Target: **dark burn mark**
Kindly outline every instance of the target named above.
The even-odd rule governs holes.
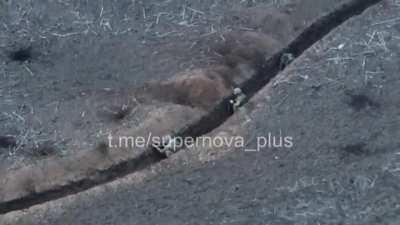
[[[354,110],[359,111],[363,110],[367,108],[379,108],[380,105],[365,94],[357,94],[347,93],[347,94],[350,98],[348,102],[348,105],[352,107]]]
[[[13,61],[22,62],[24,62],[31,59],[32,57],[32,47],[24,47],[26,48],[21,48],[17,50],[12,52],[9,54],[9,58]]]
[[[0,136],[0,147],[5,148],[15,147],[17,145],[17,141],[15,137],[11,136]]]
[[[342,148],[342,149],[345,154],[346,155],[350,155],[361,156],[367,153],[368,153],[368,149],[366,149],[366,144],[364,143],[358,143],[354,144],[348,145]]]

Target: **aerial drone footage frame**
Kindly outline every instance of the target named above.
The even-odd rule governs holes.
[[[4,1],[0,3],[1,96],[0,171],[0,224],[203,224],[396,224],[398,220],[398,140],[398,105],[396,83],[399,2],[394,0],[381,1],[377,0],[265,0],[233,1],[213,0],[92,1],[76,0],[28,1]]]

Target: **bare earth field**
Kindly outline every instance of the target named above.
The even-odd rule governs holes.
[[[264,49],[266,56],[282,47],[317,16],[330,9],[340,1],[298,1],[222,1],[218,0],[196,1],[72,1],[39,1],[1,2],[0,7],[0,56],[1,60],[0,113],[0,168],[8,169],[22,166],[44,158],[68,155],[84,150],[90,150],[108,134],[123,129],[131,130],[141,125],[147,114],[165,105],[156,100],[185,104],[194,100],[175,100],[181,96],[187,95],[188,89],[198,88],[198,80],[190,81],[194,86],[183,84],[177,87],[163,86],[147,90],[146,84],[152,81],[162,82],[196,68],[206,68],[212,65],[226,65],[230,68],[224,74],[236,74],[238,69],[234,68],[240,57],[249,55],[248,48]],[[197,98],[209,99],[209,96],[193,96]],[[200,104],[204,110],[211,104]]]

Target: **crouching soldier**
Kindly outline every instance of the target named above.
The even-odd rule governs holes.
[[[279,68],[280,71],[284,70],[287,66],[295,60],[295,56],[291,53],[283,53],[280,59],[280,63]]]
[[[237,111],[244,103],[246,98],[246,96],[242,91],[240,88],[235,88],[233,92],[234,98],[229,101],[230,105],[231,108],[233,113]]]
[[[154,142],[152,145],[152,147],[160,153],[168,157],[173,154],[177,152],[181,146],[181,141],[179,138],[175,137],[174,138],[169,135],[162,137],[160,142]]]

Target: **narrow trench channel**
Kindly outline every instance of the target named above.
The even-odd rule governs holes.
[[[260,66],[257,74],[242,84],[241,88],[244,94],[250,98],[255,95],[258,91],[268,84],[271,79],[278,75],[281,70],[281,59],[283,54],[290,53],[296,58],[338,26],[352,17],[360,14],[371,6],[378,3],[383,0],[353,0],[343,4],[328,14],[318,19],[308,27],[293,41],[286,47],[268,59]],[[54,189],[39,193],[33,193],[18,199],[0,203],[0,214],[4,214],[13,211],[25,209],[35,205],[60,198],[86,190],[95,186],[103,184],[145,168],[166,158],[164,155],[153,149],[149,149],[136,158],[115,165],[105,170],[99,170],[82,180],[62,186],[56,187]],[[226,97],[222,100],[209,112],[197,121],[184,127],[171,136],[178,137],[191,137],[196,138],[210,132],[225,122],[233,114],[229,108],[229,101],[235,96],[231,95]]]

